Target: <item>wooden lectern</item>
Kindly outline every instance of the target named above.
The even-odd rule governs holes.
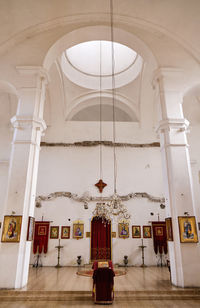
[[[93,275],[93,294],[95,303],[100,304],[111,304],[113,301],[114,297],[114,293],[113,289],[114,285],[114,278],[115,274],[113,270],[112,262],[111,261],[107,261],[105,262],[94,262],[93,267],[94,270]]]

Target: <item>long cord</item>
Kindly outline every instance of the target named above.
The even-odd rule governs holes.
[[[99,46],[100,56],[100,60],[99,67],[100,77],[99,90],[100,94],[99,95],[100,100],[99,109],[100,107],[99,114],[100,130],[99,135],[100,135],[99,139],[100,137],[100,179],[103,179],[103,174],[102,157],[102,47],[101,40]]]
[[[113,20],[113,0],[110,0],[110,16],[111,34],[111,45],[112,63],[112,100],[113,118],[113,167],[114,171],[113,176],[114,174],[114,193],[118,192],[117,191],[117,169],[116,150],[116,125],[115,120],[116,122],[115,107],[115,75],[114,77],[115,71],[115,66],[114,47],[114,39]]]

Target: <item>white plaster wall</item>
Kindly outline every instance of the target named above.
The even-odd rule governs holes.
[[[0,222],[3,222],[3,216],[4,204],[6,193],[8,178],[9,160],[10,158],[11,142],[13,134],[13,130],[10,123],[10,118],[15,114],[17,105],[17,101],[15,96],[8,93],[2,92],[0,94]]]
[[[81,195],[86,191],[95,196],[99,195],[98,191],[94,185],[99,179],[99,147],[65,147],[42,147],[41,151],[39,169],[37,191],[37,195],[45,195],[57,191],[68,191]],[[90,263],[90,239],[85,238],[85,232],[90,231],[90,223],[93,216],[92,212],[95,208],[95,204],[89,204],[89,209],[84,209],[83,204],[74,201],[67,198],[58,198],[54,200],[42,203],[42,208],[35,208],[35,216],[36,220],[41,220],[42,216],[46,220],[52,221],[51,226],[58,226],[67,225],[71,226],[71,235],[69,240],[61,240],[61,243],[64,247],[61,252],[61,265],[76,265],[76,259],[78,255],[82,255],[83,263]],[[117,148],[117,157],[118,169],[117,186],[119,194],[127,194],[131,192],[146,192],[155,196],[163,197],[161,160],[159,148]],[[146,199],[133,199],[124,203],[131,214],[130,225],[130,235],[129,239],[122,239],[118,238],[118,223],[113,221],[111,230],[117,232],[117,238],[112,240],[112,255],[114,263],[123,263],[123,255],[129,255],[129,264],[134,265],[141,265],[141,251],[138,247],[141,243],[141,239],[132,239],[131,225],[149,225],[151,220],[157,220],[159,214],[162,221],[165,217],[165,210],[160,209],[160,203],[153,203]],[[103,196],[110,196],[113,192],[113,148],[103,147],[103,179],[108,185],[104,190]],[[58,244],[58,240],[53,239],[49,239],[49,249],[47,254],[42,256],[42,261],[44,266],[52,266],[57,264],[57,251],[54,247]],[[144,239],[144,243],[147,247],[145,251],[145,263],[148,265],[157,265],[157,260],[153,248],[153,239]],[[79,219],[84,221],[84,239],[77,240],[72,238],[72,226],[74,221]],[[33,254],[31,258],[31,263],[35,262]],[[154,216],[149,215],[153,212]]]
[[[3,222],[3,208],[6,192],[8,177],[8,161],[0,161],[0,181],[1,185],[0,186],[0,222]]]
[[[193,178],[194,195],[195,201],[195,206],[198,222],[200,222],[200,145],[198,141],[199,140],[200,130],[200,125],[198,124],[197,124],[190,127],[190,132],[187,137],[188,137],[189,149],[191,161],[191,167]],[[200,237],[200,231],[199,233],[199,239]]]

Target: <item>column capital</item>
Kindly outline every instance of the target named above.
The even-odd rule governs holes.
[[[35,77],[37,80],[38,76],[45,84],[48,84],[50,80],[49,75],[47,70],[40,66],[17,66],[16,69],[21,76],[27,78],[27,76],[31,77],[31,78]]]
[[[169,118],[160,121],[157,128],[156,127],[156,132],[160,132],[161,133],[165,131],[165,130],[169,131],[173,130],[177,130],[177,132],[185,132],[187,129],[189,125],[189,121],[188,120],[183,118],[177,119],[169,119]]]
[[[47,128],[46,124],[44,120],[39,118],[28,116],[21,116],[15,115],[15,116],[11,118],[11,123],[14,128],[22,129],[22,130],[27,128],[28,127],[33,127],[40,130],[42,132]]]
[[[155,88],[157,83],[159,84],[160,90],[161,91],[166,91],[181,92],[185,89],[186,83],[186,78],[184,70],[179,68],[167,67],[161,67],[156,70],[155,71],[154,73],[152,82],[153,88]]]

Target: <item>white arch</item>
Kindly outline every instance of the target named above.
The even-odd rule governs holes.
[[[17,98],[19,98],[19,94],[15,87],[10,83],[6,81],[2,80],[0,80],[0,93],[7,93],[12,94],[17,96]]]
[[[199,99],[200,101],[200,83],[198,83],[200,82],[196,83],[192,86],[190,88],[186,88],[184,94],[183,92],[184,96],[185,97],[189,95],[193,95],[197,97],[197,99]]]
[[[3,53],[12,48],[17,44],[21,43],[28,37],[30,38],[47,31],[52,31],[60,26],[65,27],[74,23],[79,24],[87,24],[89,19],[91,23],[96,23],[97,21],[102,24],[108,23],[108,13],[90,13],[88,14],[76,14],[67,16],[63,16],[51,19],[46,22],[42,22],[29,27],[19,32],[11,37],[6,39],[0,46],[0,53]],[[198,63],[200,62],[199,55],[199,51],[196,47],[186,40],[185,40],[184,36],[181,36],[175,32],[168,29],[157,23],[147,19],[128,15],[114,14],[114,21],[122,26],[119,26],[122,28],[127,25],[130,27],[135,27],[159,34],[164,35],[169,38],[175,41],[189,53]]]
[[[91,99],[98,98],[100,93],[101,92],[97,91],[96,92],[88,93],[80,96],[74,99],[72,102],[67,115],[66,120],[70,121],[74,116],[76,114],[80,111],[88,107],[96,105],[97,103],[93,100]],[[117,107],[122,110],[126,113],[132,118],[130,119],[134,119],[136,118],[138,122],[139,120],[139,111],[136,104],[123,95],[116,93],[115,96],[115,101],[116,107]],[[101,97],[104,98],[112,98],[112,93],[107,91],[102,91],[101,93]],[[112,101],[106,103],[106,105],[112,105]],[[102,104],[104,104],[103,101]]]
[[[100,26],[95,26],[85,27],[79,28],[65,35],[59,39],[51,46],[46,55],[43,62],[43,67],[48,70],[49,70],[51,66],[57,58],[61,55],[63,51],[75,45],[86,41],[99,40],[106,40],[110,41],[110,27],[106,26],[98,25]],[[150,61],[157,67],[157,63],[155,58],[152,52],[148,46],[141,40],[136,36],[129,32],[125,31],[120,28],[114,28],[114,41],[121,44],[125,45],[134,50],[147,62]]]

